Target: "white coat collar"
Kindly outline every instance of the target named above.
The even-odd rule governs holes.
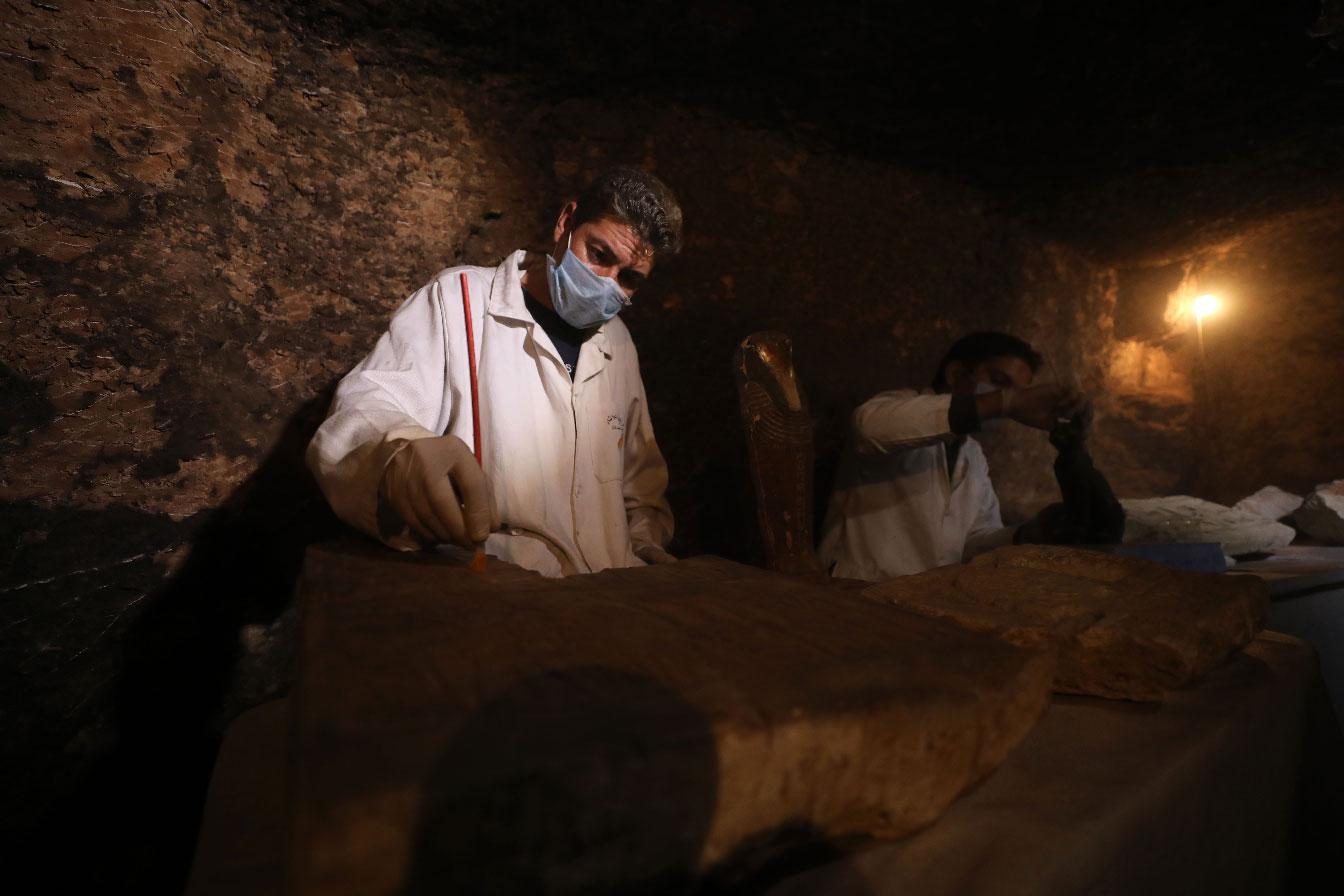
[[[521,282],[521,275],[527,264],[536,254],[520,248],[505,259],[495,270],[487,311],[493,317],[518,321],[530,327],[535,326],[535,322],[526,307]],[[606,331],[609,324],[604,323],[588,340],[607,359],[611,359],[611,351]]]

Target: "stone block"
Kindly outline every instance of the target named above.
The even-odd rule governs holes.
[[[306,894],[683,892],[691,879],[793,838],[824,840],[854,835],[900,836],[932,822],[959,794],[984,777],[1031,728],[1047,703],[1054,666],[1050,656],[867,600],[853,587],[783,576],[712,557],[551,581],[494,561],[483,575],[432,558],[397,555],[378,549],[321,548],[310,551],[304,569],[302,639],[294,702],[295,892]]]
[[[1122,500],[1126,513],[1125,542],[1189,543],[1194,542],[1218,542],[1228,556],[1272,551],[1290,543],[1296,534],[1291,527],[1257,515],[1186,495],[1143,499]]]
[[[1294,522],[1303,533],[1311,538],[1331,544],[1344,544],[1344,478],[1318,486],[1306,499],[1294,515]]]
[[[1191,684],[1246,643],[1262,628],[1269,597],[1265,585],[1254,578],[1178,571],[1154,562],[1056,546],[1023,545],[1000,548],[962,565],[948,566],[868,587],[863,595],[933,618],[946,619],[1015,644],[1049,651],[1058,658],[1054,687],[1059,692],[1138,700],[1160,700],[1167,692]]]
[[[1281,520],[1293,513],[1302,505],[1304,498],[1269,484],[1231,506],[1233,510],[1275,521]]]

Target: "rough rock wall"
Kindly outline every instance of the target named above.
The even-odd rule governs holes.
[[[1164,403],[1172,415],[1132,413],[1127,417],[1135,427],[1149,421],[1149,434],[1164,438],[1181,490],[1223,503],[1232,503],[1270,483],[1300,494],[1344,472],[1340,425],[1344,420],[1344,394],[1335,386],[1344,370],[1340,360],[1344,353],[1344,191],[1327,183],[1309,206],[1245,219],[1230,235],[1200,241],[1175,255],[1148,255],[1121,269],[1119,280],[1134,287],[1122,290],[1119,311],[1129,338],[1118,341],[1106,382],[1115,400],[1132,402],[1132,412]],[[1220,310],[1203,321],[1203,341],[1189,309],[1192,298],[1208,292],[1221,298]]]

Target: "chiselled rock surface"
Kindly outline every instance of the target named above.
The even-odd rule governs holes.
[[[1344,544],[1344,478],[1317,487],[1306,499],[1294,515],[1293,522],[1309,537],[1333,544]]]
[[[1167,691],[1189,685],[1247,643],[1262,626],[1269,599],[1264,584],[1249,578],[1182,572],[1152,562],[1057,546],[1010,546],[982,555],[965,565],[942,567],[919,575],[902,577],[864,589],[864,595],[934,618],[950,619],[973,631],[991,634],[1011,643],[1048,650],[1059,658],[1054,687],[1061,692],[1140,700],[1161,699]]]
[[[483,573],[380,551],[319,548],[309,553],[304,572],[303,646],[295,699],[295,880],[302,894],[463,892],[591,892],[619,881],[630,892],[648,892],[784,840],[857,834],[901,835],[929,823],[962,791],[989,772],[1033,725],[1048,700],[1052,666],[1048,656],[871,602],[851,590],[809,583],[711,557],[552,581],[499,564]]]
[[[1291,514],[1303,504],[1303,498],[1299,495],[1294,494],[1269,484],[1231,506],[1233,510],[1275,521],[1279,521]]]
[[[1257,515],[1186,495],[1122,501],[1126,512],[1125,542],[1189,543],[1194,542],[1218,542],[1226,554],[1233,556],[1269,551],[1288,545],[1296,535],[1291,527]]]

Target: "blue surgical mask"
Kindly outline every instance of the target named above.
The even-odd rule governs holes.
[[[560,317],[572,326],[582,329],[594,328],[617,315],[622,308],[630,304],[619,284],[612,278],[600,276],[574,255],[569,247],[573,240],[571,231],[570,240],[559,264],[547,255],[549,281],[554,309]]]

